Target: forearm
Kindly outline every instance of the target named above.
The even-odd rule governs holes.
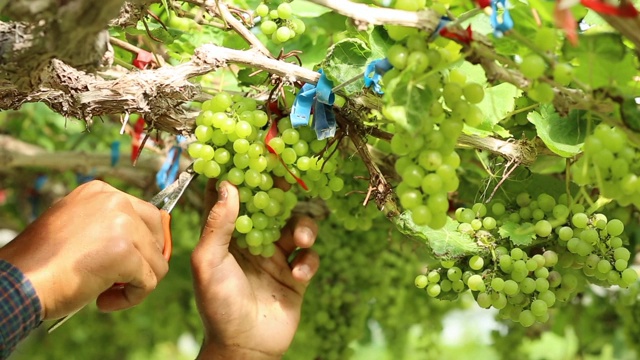
[[[16,345],[41,323],[42,311],[42,306],[34,288],[31,283],[24,275],[21,271],[6,261],[0,259],[0,359],[7,358]]]

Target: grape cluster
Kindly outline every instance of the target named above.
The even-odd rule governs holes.
[[[426,105],[426,115],[421,124],[411,124],[414,129],[410,131],[398,124],[390,130],[395,133],[391,141],[391,152],[398,157],[394,168],[402,179],[396,190],[402,208],[411,211],[413,221],[418,225],[425,225],[437,229],[445,225],[447,213],[449,209],[448,193],[456,191],[459,185],[459,180],[456,172],[460,164],[460,158],[455,151],[455,146],[465,124],[469,126],[478,126],[483,122],[484,116],[477,104],[484,99],[484,89],[479,83],[468,82],[465,75],[456,68],[447,72],[439,71],[430,76],[428,83],[432,93],[442,95]],[[388,52],[389,61],[395,68],[386,74],[382,80],[386,83],[403,72],[415,72],[417,76],[429,69],[435,71],[448,56],[436,49],[428,49],[423,37],[416,36],[408,38],[406,45],[400,44],[393,45]],[[393,106],[383,109],[383,115],[391,120],[396,119]]]
[[[266,35],[271,37],[272,41],[277,44],[284,43],[304,33],[306,29],[304,22],[300,19],[294,17],[290,3],[283,2],[275,9],[271,10],[267,4],[263,3],[259,4],[255,11],[256,15],[261,18],[260,30]]]
[[[429,296],[445,299],[456,298],[458,294],[468,289],[472,291],[477,302],[483,308],[493,307],[500,310],[500,318],[509,318],[528,328],[536,322],[546,322],[549,317],[548,309],[555,305],[556,301],[567,302],[580,290],[579,285],[586,279],[593,283],[628,287],[636,281],[638,276],[635,270],[628,268],[630,253],[623,245],[622,235],[625,225],[618,219],[609,220],[602,214],[586,215],[583,205],[575,204],[570,206],[565,195],[557,199],[547,194],[540,194],[535,200],[527,193],[521,193],[516,198],[516,203],[508,207],[497,201],[487,205],[479,203],[470,208],[459,208],[455,213],[459,231],[469,235],[483,245],[484,250],[477,254],[459,259],[442,261],[440,266],[416,277],[415,286],[426,289]]]
[[[583,156],[571,166],[573,181],[580,185],[593,185],[598,187],[602,196],[615,200],[622,206],[633,205],[640,206],[640,166],[637,160],[640,158],[640,152],[630,144],[626,134],[620,128],[599,124],[591,135],[586,137],[583,147]]]
[[[362,179],[358,180],[357,176],[368,173],[362,161],[342,161],[336,173],[344,183],[343,189],[334,196],[326,201],[327,206],[331,212],[331,215],[334,221],[342,225],[346,230],[353,231],[369,231],[372,227],[375,221],[383,217],[383,214],[371,201],[363,207],[365,196],[361,191],[364,183]]]
[[[195,142],[189,145],[188,152],[195,159],[193,167],[196,172],[210,178],[226,180],[238,187],[241,205],[240,214],[236,221],[236,237],[240,247],[247,248],[253,255],[271,256],[275,250],[274,242],[278,240],[280,232],[298,201],[295,193],[273,186],[277,178],[283,178],[290,184],[300,183],[307,187],[309,196],[328,199],[343,187],[342,179],[335,177],[336,161],[310,155],[312,151],[317,153],[326,147],[326,140],[316,140],[314,131],[307,127],[293,129],[288,118],[281,119],[277,124],[278,136],[267,138],[267,130],[261,130],[269,124],[268,114],[257,108],[256,101],[240,96],[232,96],[226,93],[219,93],[212,99],[203,103],[201,114],[196,118]]]

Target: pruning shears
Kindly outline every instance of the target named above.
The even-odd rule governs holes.
[[[156,206],[160,210],[164,236],[164,245],[162,253],[164,257],[168,262],[171,256],[173,247],[171,230],[170,228],[171,212],[190,184],[198,175],[193,169],[193,163],[188,168],[183,171],[174,182],[155,195],[149,202]],[[48,333],[50,333],[59,327],[81,309],[79,309],[58,320],[48,329]],[[121,288],[126,284],[120,283],[116,283],[111,288]]]

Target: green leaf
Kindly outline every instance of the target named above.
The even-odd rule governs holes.
[[[327,58],[323,64],[323,69],[328,77],[333,83],[336,86],[361,74],[362,74],[369,58],[371,51],[365,42],[359,39],[347,38],[337,43],[330,48]],[[344,90],[348,96],[359,91],[363,88],[364,79],[359,80],[345,87]]]
[[[440,258],[456,258],[478,253],[481,249],[472,237],[467,234],[458,231],[459,222],[447,217],[447,223],[442,229],[436,230],[430,228],[426,226],[418,226],[412,220],[410,211],[406,211],[395,218],[395,222],[399,230],[406,235],[419,238],[424,239],[435,255]]]
[[[430,104],[434,99],[434,95],[427,83],[430,78],[429,74],[416,78],[414,73],[410,71],[403,71],[385,85],[385,89],[384,100],[387,106],[383,111],[386,117],[411,132],[422,125],[425,114],[425,104]]]
[[[509,238],[515,246],[526,246],[531,244],[536,237],[533,227],[530,223],[519,224],[509,221],[503,224],[499,229],[499,235],[504,238]]]
[[[306,0],[295,0],[290,3],[293,13],[296,17],[303,18],[313,18],[318,17],[322,15],[331,11],[330,9],[316,4]]]
[[[569,116],[565,118],[561,117],[555,110],[552,105],[542,105],[540,112],[530,112],[527,116],[528,120],[536,126],[537,134],[551,151],[563,157],[571,157],[581,152],[582,144],[587,133],[587,121],[582,118],[585,112],[575,110],[570,112]]]

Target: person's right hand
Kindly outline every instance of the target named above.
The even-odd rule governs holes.
[[[164,243],[164,234],[159,210],[151,204],[124,193],[100,181],[93,181],[79,187],[49,209],[14,240],[0,250],[0,257],[20,269],[32,283],[43,307],[43,320],[60,318],[82,307],[97,298],[97,305],[103,311],[111,311],[131,307],[141,302],[155,287],[168,271],[168,264],[162,254]],[[113,283],[126,283],[122,288],[112,288]]]

